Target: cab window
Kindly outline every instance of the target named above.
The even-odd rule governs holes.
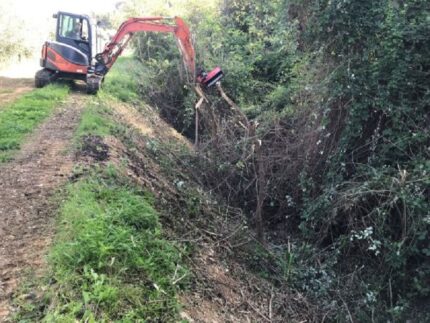
[[[59,32],[60,36],[76,40],[88,40],[88,22],[87,20],[67,15],[60,15],[60,28]]]
[[[82,27],[81,36],[82,40],[88,40],[89,30],[88,22],[85,18],[82,22]]]
[[[59,20],[60,18],[60,28],[59,33],[61,37],[68,37],[68,35],[72,32],[74,24],[74,20],[71,16],[65,15],[60,15]]]

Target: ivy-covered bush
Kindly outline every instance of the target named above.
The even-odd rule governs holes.
[[[330,83],[323,108],[338,112],[337,117],[329,113],[321,121],[328,126],[323,133],[329,137],[332,130],[341,128],[341,133],[335,145],[322,154],[328,158],[319,169],[325,169],[321,176],[306,175],[301,187],[304,193],[301,228],[304,236],[324,246],[333,246],[344,255],[341,268],[350,271],[365,266],[356,277],[368,283],[376,302],[386,305],[386,309],[378,313],[392,313],[396,308],[396,315],[403,311],[404,318],[410,317],[414,300],[430,297],[429,224],[430,196],[430,149],[430,119],[429,110],[430,88],[428,80],[430,69],[430,28],[428,11],[429,6],[427,1],[412,0],[408,1],[315,1],[307,35],[308,41],[312,41],[314,51],[319,51],[327,60],[335,62],[335,68],[330,75]],[[375,307],[363,303],[360,309],[370,315]]]
[[[265,199],[264,216],[268,231],[276,227],[288,228],[286,232],[276,232],[278,237],[293,235],[300,241],[311,241],[315,249],[310,261],[297,262],[296,286],[310,286],[321,277],[322,270],[332,278],[324,293],[314,293],[315,299],[322,298],[322,303],[331,304],[330,299],[338,301],[342,310],[332,316],[339,319],[349,311],[362,320],[411,317],[420,299],[429,297],[430,262],[429,257],[430,163],[430,124],[429,103],[430,41],[429,6],[427,0],[393,1],[314,0],[310,1],[274,1],[269,4],[258,1],[240,1],[228,2],[221,17],[224,30],[222,37],[224,66],[228,76],[224,84],[251,118],[256,118],[260,123],[259,133],[267,169],[267,195]],[[255,193],[246,182],[252,183],[255,178],[246,172],[252,165],[238,167],[238,162],[231,163],[231,156],[224,151],[221,160],[220,177],[231,179],[225,186],[217,182],[216,186],[231,198],[232,187],[243,186],[242,194],[236,194],[239,203],[251,212],[254,208]],[[315,268],[315,275],[302,275],[306,268]],[[231,144],[232,153],[239,146]]]
[[[281,245],[294,238],[297,254],[290,278],[295,286],[321,305],[321,313],[341,321],[350,316],[362,321],[407,319],[420,315],[419,304],[430,298],[430,147],[430,6],[427,0],[333,0],[219,1],[219,10],[205,10],[190,0],[188,20],[195,35],[199,65],[208,68],[221,65],[226,74],[223,86],[251,120],[259,124],[256,135],[261,142],[261,159],[264,165],[265,194],[263,198],[263,219],[269,240]],[[225,128],[228,108],[209,92],[218,133],[201,128],[202,159],[198,161],[202,179],[210,188],[227,198],[231,204],[242,207],[252,216],[256,205],[255,160],[243,152],[253,145],[244,143],[241,130]],[[174,43],[157,36],[142,36],[137,42],[138,53],[148,68],[148,79],[142,82],[143,95],[150,98],[179,129],[191,134],[193,130],[195,95],[181,84],[177,67],[180,61]]]

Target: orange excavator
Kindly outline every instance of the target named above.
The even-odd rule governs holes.
[[[195,86],[197,90],[203,87],[210,87],[219,81],[223,76],[222,70],[218,67],[207,73],[202,68],[196,69],[195,52],[192,44],[190,30],[184,21],[180,18],[153,17],[131,18],[123,22],[112,39],[103,50],[98,50],[100,43],[98,33],[98,24],[94,24],[88,16],[64,12],[59,12],[52,16],[57,19],[56,41],[46,41],[42,48],[40,63],[42,69],[35,74],[35,87],[42,87],[57,79],[64,79],[81,80],[87,83],[87,93],[94,94],[98,91],[104,78],[132,37],[134,33],[143,31],[148,32],[155,32],[170,33],[175,36],[187,74],[187,81]]]

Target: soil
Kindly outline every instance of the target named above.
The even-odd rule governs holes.
[[[11,311],[10,300],[25,271],[31,269],[37,274],[44,266],[44,255],[51,240],[53,228],[53,219],[56,213],[56,209],[52,197],[56,191],[66,182],[72,171],[74,156],[71,147],[71,140],[75,129],[78,123],[85,97],[76,93],[71,95],[66,103],[58,107],[52,116],[37,128],[12,161],[0,166],[0,236],[1,240],[0,249],[0,321],[4,321]]]
[[[109,157],[109,146],[103,142],[103,138],[99,136],[87,135],[82,138],[82,146],[77,155],[77,158],[88,157],[92,158],[94,160],[99,162],[107,160]]]
[[[10,103],[14,101],[23,94],[30,91],[34,88],[34,79],[30,78],[15,78],[1,77],[0,75],[0,109]]]

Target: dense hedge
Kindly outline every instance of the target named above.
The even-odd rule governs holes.
[[[263,212],[267,233],[279,244],[294,239],[295,265],[294,284],[321,305],[321,310],[331,317],[342,320],[349,314],[363,321],[408,318],[418,315],[418,303],[430,297],[430,216],[430,155],[429,75],[430,67],[430,41],[429,2],[422,0],[361,0],[296,0],[258,1],[222,1],[219,12],[205,11],[189,16],[198,40],[197,47],[201,63],[211,66],[221,63],[226,73],[224,86],[250,118],[260,122],[257,134],[262,143],[266,183]],[[230,202],[240,206],[252,213],[255,208],[255,172],[252,159],[244,158],[240,132],[223,129],[214,141],[212,132],[206,133],[205,159],[199,162],[206,173],[201,175],[209,186],[228,197]],[[176,65],[179,60],[164,53],[174,48],[174,44],[152,38],[152,53],[148,51],[149,38],[141,38],[139,53],[143,61],[153,68],[148,78],[157,82],[143,85],[145,95],[152,92],[159,95],[157,102],[168,117],[174,111],[174,122],[183,130],[193,130],[193,93],[180,86]],[[221,116],[226,117],[225,106],[212,95],[212,108]],[[162,99],[166,92],[154,90],[153,84],[162,84],[163,89],[176,89],[167,95],[168,101]]]

